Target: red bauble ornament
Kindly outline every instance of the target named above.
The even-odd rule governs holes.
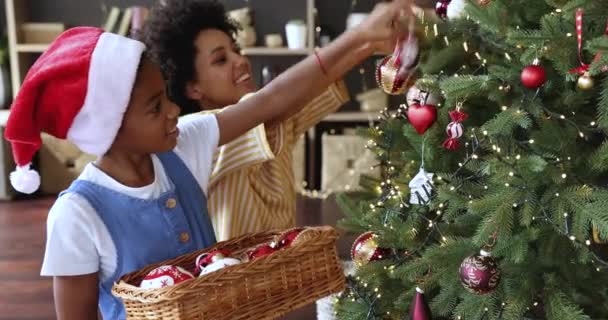
[[[278,241],[277,242],[277,248],[282,249],[289,246],[296,240],[299,235],[304,229],[305,228],[297,228],[287,231],[280,236]]]
[[[372,232],[367,232],[360,235],[354,242],[351,248],[351,257],[354,262],[358,266],[364,265],[372,261],[380,260],[386,258],[390,253],[390,249],[383,248],[379,248],[377,241],[377,235]]]
[[[447,12],[449,3],[450,5],[451,0],[438,0],[435,5],[435,11],[438,17],[442,19],[446,19],[447,17]]]
[[[263,244],[249,251],[248,251],[247,255],[249,259],[250,260],[254,260],[271,254],[278,250],[278,249],[268,244]]]
[[[521,74],[521,81],[524,86],[530,89],[535,89],[539,88],[543,86],[546,80],[546,73],[543,67],[535,63],[535,64],[528,66],[524,68]]]
[[[409,121],[415,129],[417,133],[421,135],[425,133],[427,129],[431,127],[435,122],[437,118],[437,110],[435,106],[428,104],[421,105],[421,104],[416,103],[408,107],[407,112],[407,116]]]
[[[385,57],[377,67],[376,72],[376,80],[378,84],[387,94],[396,95],[405,93],[410,85],[418,63],[419,55],[419,46],[418,41],[413,32],[413,26],[410,26],[411,30],[407,37],[397,43],[392,55]]]
[[[185,281],[190,280],[195,278],[191,273],[184,269],[180,267],[167,265],[168,266],[162,266],[155,269],[148,273],[141,282],[140,287],[144,289],[154,289],[167,287],[172,286]]]
[[[496,289],[501,277],[501,272],[495,259],[491,257],[490,253],[482,250],[479,254],[473,255],[466,258],[462,263],[460,267],[459,273],[462,285],[470,292],[475,294],[482,295],[490,293]]]
[[[431,311],[429,306],[426,300],[424,295],[424,291],[418,287],[416,289],[416,294],[410,306],[409,315],[410,313],[410,319],[415,320],[432,320]]]

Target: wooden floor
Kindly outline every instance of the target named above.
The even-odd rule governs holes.
[[[51,280],[39,276],[42,258],[44,253],[46,216],[54,198],[49,197],[40,199],[6,202],[0,202],[0,320],[26,320],[55,319],[54,313]],[[340,213],[333,200],[298,199],[298,225],[334,225],[340,217]],[[314,304],[289,314],[282,320],[303,320],[316,319],[316,309]],[[342,258],[347,257],[352,237],[340,239],[338,246]]]

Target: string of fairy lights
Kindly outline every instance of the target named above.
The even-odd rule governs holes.
[[[456,175],[471,162],[480,158],[480,149],[495,155],[500,162],[511,167],[508,176],[512,179],[517,179],[518,184],[511,180],[505,182],[504,187],[519,188],[527,188],[524,177],[517,174],[516,165],[523,157],[519,154],[508,155],[488,131],[483,128],[470,128],[470,139],[465,145],[466,152],[464,158],[452,175]],[[378,200],[370,205],[371,213],[381,210],[385,213],[383,220],[383,227],[395,230],[389,223],[392,213],[404,214],[403,209],[411,207],[403,200],[403,192],[395,181],[398,174],[391,161],[377,164],[386,168],[385,175],[377,189],[380,194]],[[436,192],[431,195],[423,213],[415,212],[416,216],[427,222],[429,231],[420,247],[403,255],[394,255],[392,265],[383,268],[392,274],[398,265],[419,254],[432,240],[447,244],[450,240],[441,232],[440,223],[450,224],[442,219],[442,211],[446,209],[446,203],[439,203],[435,208],[431,207],[437,196]],[[534,223],[547,223],[557,232],[572,241],[573,246],[586,249],[593,258],[592,262],[597,273],[608,269],[608,262],[591,250],[592,240],[588,238],[579,239],[573,234],[570,226],[572,214],[563,212],[564,223],[560,226],[541,204],[542,216],[532,216]],[[349,278],[348,292],[345,297],[353,302],[358,300],[366,303],[369,309],[366,319],[375,319],[382,316],[375,309],[377,302],[382,296],[381,290],[377,286],[370,294],[368,284],[359,277]],[[524,150],[542,158],[562,172],[560,176],[564,181],[578,178],[569,174],[564,168],[565,163],[572,161],[572,156],[549,156],[536,150],[534,138],[523,141],[516,141],[517,146]],[[545,114],[544,119],[561,121],[575,128],[579,138],[585,139],[589,133],[602,132],[595,120],[585,126],[581,126],[575,121],[576,113],[571,111],[572,117],[554,111],[540,103]],[[467,76],[471,77],[481,71],[486,70],[487,62],[479,52],[471,50],[468,41],[464,41],[462,45],[464,52],[473,55],[480,63],[479,67]],[[437,23],[431,26],[423,21],[425,34],[429,36],[431,28],[434,37],[441,37],[446,46],[452,45],[447,36],[440,35]],[[432,184],[445,184],[450,191],[460,190],[464,180],[458,185],[452,185],[450,181],[438,175]],[[397,113],[389,114],[386,109],[380,112],[379,120],[386,121],[391,118],[402,117],[404,109],[400,107]],[[528,116],[526,111],[504,105],[499,108],[504,112],[513,112],[518,116]],[[526,101],[534,102],[542,91],[538,89],[532,96],[524,95],[520,105],[524,106]],[[511,90],[511,85],[503,81],[498,87],[499,91],[507,92]],[[384,205],[392,199],[398,203],[398,211]],[[502,302],[498,311],[498,320],[502,318],[507,303]],[[378,148],[378,144],[371,139],[365,147],[371,150]],[[514,209],[520,207],[531,199],[526,199],[512,204]],[[541,304],[536,300],[527,309],[538,308]],[[549,51],[547,44],[543,43],[540,50],[545,53]],[[505,51],[504,56],[507,61],[512,61],[512,57]],[[562,14],[562,10],[557,8],[550,15]],[[382,135],[380,127],[375,126],[376,134]],[[411,236],[415,236],[419,231],[413,228]],[[463,65],[460,70],[465,71],[470,67]],[[490,310],[485,308],[484,320]],[[554,197],[559,198],[561,193],[555,192]],[[521,45],[515,45],[519,49],[526,49]],[[469,195],[471,205],[474,201],[473,197]],[[429,218],[432,212],[436,213],[434,218]],[[455,315],[455,319],[462,319],[461,315]],[[445,77],[445,73],[441,70],[440,77]],[[484,185],[484,190],[489,190],[490,186]],[[567,33],[566,37],[573,37],[572,33]],[[458,74],[453,74],[454,78],[463,76]],[[436,232],[439,238],[433,238]],[[419,81],[424,85],[425,79]],[[340,299],[336,298],[335,302],[339,303]],[[480,132],[481,138],[477,137]]]

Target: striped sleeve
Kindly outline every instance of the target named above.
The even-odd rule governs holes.
[[[331,85],[327,90],[317,97],[289,120],[294,122],[294,136],[297,137],[304,133],[319,122],[326,116],[336,111],[345,103],[350,100],[349,94],[344,82],[341,80]]]
[[[218,148],[215,154],[212,162],[213,164],[211,176],[210,187],[212,186],[228,174],[236,171],[242,168],[255,165],[269,160],[274,159],[274,154],[267,140],[265,126],[261,124],[245,134],[226,144]]]

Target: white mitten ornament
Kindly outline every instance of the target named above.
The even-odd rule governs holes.
[[[205,253],[198,256],[196,262],[196,267],[199,272],[200,270],[199,277],[200,277],[229,266],[236,265],[241,263],[241,261],[237,259],[229,257],[230,253],[227,251],[214,251],[209,253]]]

